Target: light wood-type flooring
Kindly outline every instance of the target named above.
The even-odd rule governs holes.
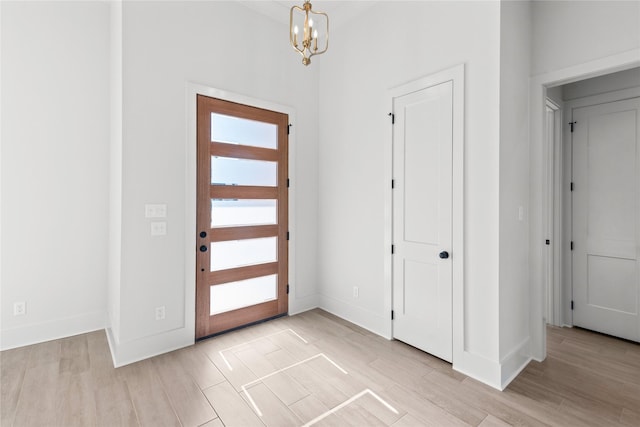
[[[268,322],[200,342],[193,346],[120,368],[113,368],[104,330],[7,351],[1,352],[1,426],[8,426],[263,426],[484,426],[530,425],[585,426],[640,426],[640,345],[578,329],[548,328],[548,358],[542,363],[532,362],[504,392],[500,392],[452,370],[449,364],[397,341],[388,341],[321,310],[313,311]]]

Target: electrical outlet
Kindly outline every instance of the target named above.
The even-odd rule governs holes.
[[[161,320],[165,319],[165,306],[160,306],[155,308],[155,319],[157,320]]]
[[[24,302],[15,302],[13,312],[14,316],[18,316],[27,314],[26,313],[26,303]]]
[[[359,289],[356,285],[356,287],[353,287],[353,296],[354,298],[358,298],[359,296]]]
[[[159,221],[155,222],[151,222],[150,226],[151,228],[151,235],[154,236],[162,236],[167,234],[167,223],[164,221]]]
[[[167,204],[145,204],[145,218],[165,218],[167,215]]]

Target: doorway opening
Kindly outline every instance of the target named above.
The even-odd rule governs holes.
[[[550,238],[547,228],[548,218],[543,201],[547,195],[544,185],[544,175],[546,168],[544,153],[545,113],[545,101],[550,89],[562,85],[633,68],[640,66],[636,50],[622,53],[608,57],[604,60],[593,61],[546,73],[532,77],[530,81],[530,170],[531,185],[530,190],[530,284],[530,329],[531,357],[537,361],[543,361],[547,356],[546,343],[547,308],[545,299],[547,286],[545,279],[547,268],[545,257],[545,241]],[[550,236],[556,240],[561,236]]]
[[[636,139],[631,135],[637,133],[637,106],[640,93],[640,68],[630,68],[583,79],[573,79],[560,85],[545,85],[545,95],[547,99],[543,128],[543,221],[547,253],[543,254],[544,314],[547,324],[558,326],[578,326],[636,341],[640,340],[640,318],[638,314],[640,302],[640,260],[636,248],[639,241],[640,174],[632,163],[639,164]],[[561,131],[551,129],[559,119]]]
[[[287,313],[288,309],[288,115],[282,113],[206,96],[197,95],[197,207],[196,266],[196,340]]]

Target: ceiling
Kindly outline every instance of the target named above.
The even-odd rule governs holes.
[[[377,1],[355,0],[348,1],[326,0],[311,0],[314,11],[326,12],[330,20],[331,29],[338,28],[353,19],[357,17],[360,13],[374,5]],[[256,0],[252,1],[248,0],[238,0],[241,4],[278,22],[288,26],[289,22],[289,11],[293,5],[302,6],[304,0],[291,1],[275,0]]]

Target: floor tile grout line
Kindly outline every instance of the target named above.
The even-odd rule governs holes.
[[[266,335],[246,342],[229,347],[218,351],[221,357],[229,369],[229,370],[233,370],[230,364],[224,355],[223,352],[239,347],[267,338],[289,331],[295,335],[306,344],[308,344],[308,342],[298,334],[290,328],[288,328],[275,333]]]
[[[367,388],[353,396],[344,402],[338,405],[303,425],[302,427],[309,427],[316,423],[333,414],[339,410],[345,407],[354,402],[363,396],[367,394],[371,395],[377,400],[382,403],[385,407],[395,414],[399,415],[399,412],[395,408],[385,401],[374,392]]]
[[[246,387],[262,382],[263,380],[289,369],[300,365],[319,357],[323,357],[332,364],[344,374],[347,375],[349,373],[342,368],[323,353],[318,354],[281,369],[243,385],[241,386],[242,390],[250,401],[254,408],[257,414],[262,418],[262,413],[259,409],[250,395]]]

